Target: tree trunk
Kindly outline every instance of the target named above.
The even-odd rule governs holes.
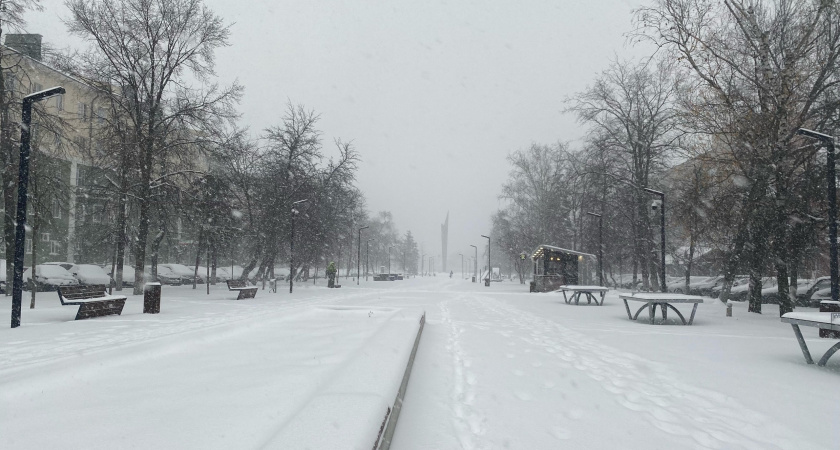
[[[115,260],[116,264],[115,277],[116,290],[121,292],[123,284],[123,273],[125,254],[127,211],[127,194],[122,186],[117,207],[117,221],[115,242],[116,250],[116,256]],[[135,277],[135,285],[144,281]],[[123,187],[125,180],[123,179]],[[156,280],[156,273],[155,276],[154,280]]]
[[[210,265],[211,263],[210,271],[211,269],[210,278],[210,284],[216,285],[217,281],[217,274],[218,252],[217,243],[216,239],[211,239],[211,258]]]
[[[197,284],[198,273],[200,262],[200,257],[205,245],[206,238],[205,233],[202,228],[199,232],[199,236],[195,261],[193,283],[192,288],[196,290]]]

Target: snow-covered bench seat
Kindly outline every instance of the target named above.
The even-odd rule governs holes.
[[[798,341],[806,361],[809,365],[814,363],[809,350],[800,330],[799,326],[809,326],[836,331],[840,331],[840,313],[832,312],[793,312],[782,315],[781,322],[791,324],[795,335]],[[817,363],[818,366],[824,366],[832,355],[840,349],[840,342],[838,342],[827,351]]]
[[[704,302],[702,297],[690,295],[670,293],[651,293],[637,292],[632,294],[623,294],[619,296],[624,302],[628,316],[632,320],[636,320],[640,313],[646,308],[649,310],[649,316],[650,324],[654,324],[655,312],[657,305],[661,307],[663,322],[667,319],[667,308],[673,309],[682,321],[684,325],[691,325],[695,316],[698,304]],[[678,303],[693,303],[693,307],[690,318],[687,322],[681,313],[672,305]],[[634,315],[632,315],[627,301],[646,302]]]
[[[238,291],[238,295],[237,300],[250,298],[254,298],[257,291],[258,287],[254,285],[250,285],[247,280],[228,280],[226,281],[229,291]]]
[[[78,286],[63,286],[58,288],[58,293],[60,301],[62,305],[80,305],[75,320],[83,319],[107,315],[121,315],[127,297],[118,295],[107,295],[105,285],[80,285]]]

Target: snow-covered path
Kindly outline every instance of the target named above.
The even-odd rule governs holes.
[[[673,370],[668,358],[686,342],[675,335],[707,332],[708,320],[701,319],[697,327],[656,327],[628,321],[614,293],[604,307],[564,305],[556,294],[521,294],[522,286],[500,283],[488,288],[468,286],[441,280],[439,292],[421,294],[424,299],[436,303],[437,308],[426,305],[429,317],[420,351],[395,442],[396,448],[714,448],[795,449],[832,447],[839,435],[827,424],[822,429],[822,442],[811,433],[796,428],[805,421],[826,417],[814,408],[828,407],[827,414],[840,412],[836,373],[815,372],[803,364],[791,335],[784,339],[752,340],[740,348],[719,349],[721,353],[751,351],[752,344],[780,346],[787,370],[779,372],[770,368],[779,361],[765,362],[768,372],[751,383],[760,388],[746,395],[752,400],[776,377],[785,377],[789,371],[824,382],[827,389],[818,395],[829,400],[822,404],[800,403],[781,392],[765,392],[770,399],[789,401],[767,410],[745,404],[723,385],[719,390],[700,386],[704,374]],[[625,328],[640,334],[660,333],[661,345],[651,345],[623,335],[627,345],[616,346],[603,342],[604,327]],[[714,373],[717,360],[697,361],[697,366]],[[806,382],[788,387],[792,393],[806,389]],[[571,321],[579,331],[560,324],[564,320]],[[789,329],[776,321],[782,335]],[[579,316],[572,321],[566,314]]]
[[[293,294],[260,292],[256,299],[236,302],[223,287],[215,287],[209,296],[185,287],[165,290],[161,315],[140,315],[142,300],[131,297],[122,316],[72,322],[74,308],[62,307],[44,293],[36,311],[24,310],[24,327],[0,332],[0,448],[46,448],[59,441],[71,447],[103,448],[122,439],[136,448],[259,448],[268,443],[279,448],[297,448],[283,440],[324,434],[324,429],[296,430],[294,417],[319,411],[305,408],[343,377],[339,393],[352,392],[353,370],[395,371],[383,357],[406,347],[403,337],[388,334],[383,327],[400,313],[426,311],[427,319],[393,444],[394,449],[712,448],[797,449],[838,448],[840,431],[831,424],[840,414],[840,359],[833,359],[825,369],[806,365],[791,332],[769,305],[763,316],[748,314],[737,304],[734,318],[725,318],[723,306],[712,300],[700,306],[694,326],[656,325],[629,321],[615,292],[608,294],[605,306],[566,305],[559,294],[528,294],[525,286],[505,281],[488,287],[442,276],[392,282],[349,283],[337,291],[301,284]],[[72,431],[97,416],[108,417],[98,441]],[[816,338],[816,330],[803,330],[815,354],[833,343]],[[372,427],[352,420],[331,422],[330,431]],[[359,314],[367,324],[345,323],[333,310]],[[385,407],[381,398],[371,405]],[[353,396],[342,396],[352,406]]]

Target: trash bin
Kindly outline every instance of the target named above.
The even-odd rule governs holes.
[[[471,280],[473,283],[476,282],[476,278],[474,275]]]
[[[485,281],[485,286],[489,287],[490,285],[490,278],[486,278]]]
[[[161,284],[158,282],[153,282],[151,283],[147,283],[144,288],[144,304],[143,313],[156,314],[160,312]]]
[[[836,302],[829,300],[824,300],[820,302],[820,312],[840,312],[840,302]],[[824,338],[833,338],[835,339],[840,338],[840,332],[827,329],[819,328],[819,337]]]

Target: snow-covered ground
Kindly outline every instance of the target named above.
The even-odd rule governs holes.
[[[184,287],[165,287],[160,315],[143,315],[141,297],[130,297],[122,316],[73,321],[75,307],[61,307],[53,294],[39,294],[37,310],[23,309],[23,327],[0,331],[0,448],[223,448],[302,448],[308,436],[311,448],[324,448],[318,439],[324,434],[369,435],[366,405],[380,409],[394,398],[343,394],[398,383],[419,314],[428,314],[392,449],[711,448],[839,448],[840,430],[834,424],[840,412],[840,356],[823,368],[806,365],[789,326],[779,322],[777,309],[767,304],[763,315],[747,314],[744,304],[736,304],[734,317],[726,318],[724,304],[710,300],[700,306],[693,325],[648,325],[646,321],[630,322],[615,290],[608,294],[604,306],[564,304],[560,293],[528,294],[527,286],[503,281],[490,286],[439,276],[391,282],[363,282],[361,287],[341,278],[342,290],[296,283],[294,294],[259,292],[256,299],[239,301],[221,285],[213,288],[210,295]],[[816,329],[802,329],[815,357],[836,341],[817,338]],[[329,405],[341,404],[352,413],[333,417]],[[4,296],[0,304],[8,313],[11,301]],[[366,446],[349,440],[345,448]],[[342,393],[340,401],[323,397]]]

